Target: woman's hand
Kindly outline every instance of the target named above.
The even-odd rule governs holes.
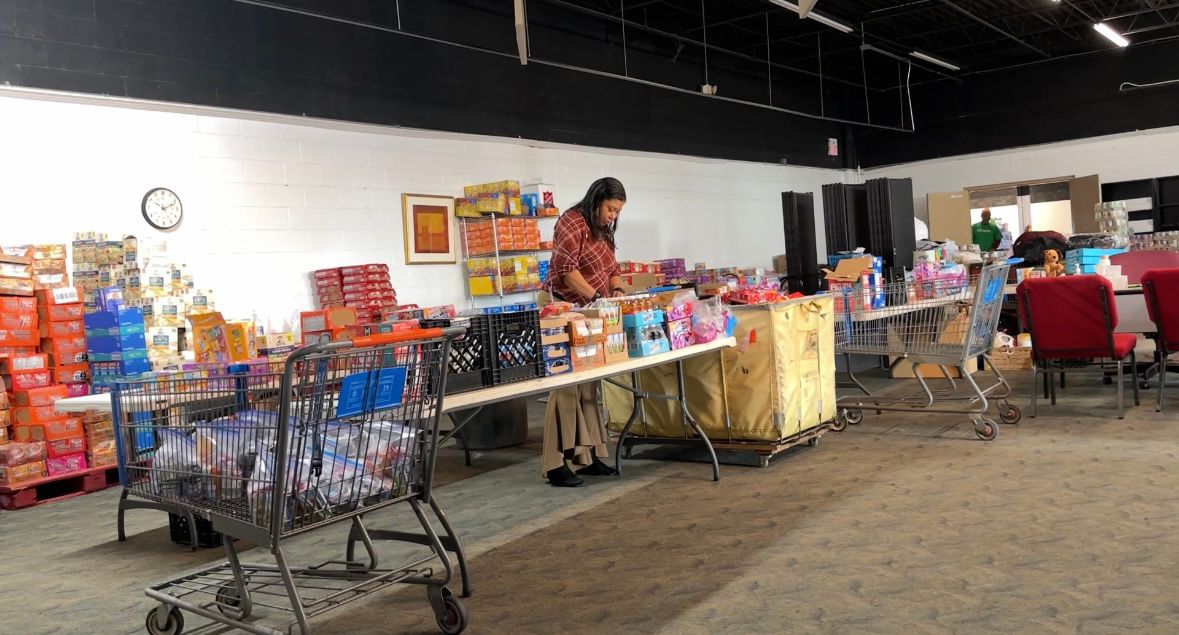
[[[625,297],[626,293],[620,289],[616,289],[612,292],[611,297],[616,298]]]

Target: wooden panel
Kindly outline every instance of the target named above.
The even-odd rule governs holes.
[[[943,193],[927,193],[927,202],[930,239],[936,241],[953,240],[960,245],[971,244],[971,227],[969,194],[964,191]]]
[[[1099,231],[1099,226],[1095,218],[1095,206],[1101,202],[1100,183],[1098,175],[1091,175],[1072,179],[1069,184],[1070,198],[1072,209],[1073,231],[1077,233],[1087,233]]]

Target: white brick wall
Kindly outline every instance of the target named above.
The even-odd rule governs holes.
[[[185,220],[179,229],[166,235],[171,254],[188,264],[199,286],[215,290],[219,306],[230,318],[256,313],[275,329],[312,304],[307,273],[316,268],[363,262],[388,262],[400,300],[424,305],[466,302],[461,266],[404,266],[401,203],[402,192],[459,195],[464,184],[505,179],[532,180],[540,178],[556,186],[562,208],[577,200],[591,181],[605,175],[619,177],[628,188],[629,202],[621,218],[620,259],[680,257],[726,266],[768,266],[773,255],[784,252],[780,198],[782,190],[813,192],[821,209],[820,185],[845,180],[845,172],[568,147],[544,147],[528,142],[409,131],[266,116],[253,119],[241,113],[138,103],[111,104],[94,98],[33,95],[10,92],[0,94],[0,120],[20,124],[6,127],[1,156],[0,243],[69,242],[74,231],[94,230],[117,234],[154,234],[140,216],[140,198],[153,186],[175,189],[185,204]],[[819,251],[823,253],[820,209]]]
[[[910,163],[865,171],[862,176],[867,179],[886,177],[895,178],[912,177],[916,208],[924,216],[927,192],[958,191],[966,187],[1072,175],[1077,177],[1098,174],[1102,183],[1173,175],[1179,173],[1176,161],[1179,156],[1179,127],[1171,127],[1094,138]]]

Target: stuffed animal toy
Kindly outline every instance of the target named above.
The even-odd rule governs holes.
[[[1064,275],[1065,268],[1064,264],[1060,262],[1060,252],[1054,249],[1049,249],[1044,251],[1044,268],[1048,277],[1055,277]]]

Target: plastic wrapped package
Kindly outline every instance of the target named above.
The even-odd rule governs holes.
[[[696,300],[693,304],[691,311],[691,327],[696,343],[705,343],[714,341],[725,333],[728,316],[728,312],[721,303],[718,296],[707,300]]]
[[[214,487],[198,457],[198,451],[196,441],[184,431],[179,429],[162,429],[157,432],[158,443],[150,473],[150,482],[152,490],[163,496],[173,496],[180,500],[198,500],[207,499],[214,493]]]
[[[416,441],[417,429],[390,421],[375,421],[367,429],[366,448],[371,461],[375,462],[381,471],[395,480],[399,487],[406,477],[405,473],[407,458],[413,454],[413,445]]]
[[[0,445],[0,466],[17,466],[43,460],[46,453],[45,442],[37,441],[36,442],[22,443],[16,442]]]

